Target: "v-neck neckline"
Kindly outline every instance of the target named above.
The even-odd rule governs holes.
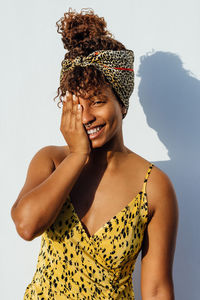
[[[109,224],[121,214],[125,212],[129,206],[133,203],[140,194],[143,194],[143,190],[141,190],[129,203],[116,214],[99,228],[94,234],[89,236],[86,231],[84,227],[85,226],[87,228],[85,225],[83,226],[82,222],[79,218],[78,214],[77,214],[74,206],[71,199],[70,195],[68,195],[69,201],[70,199],[70,204],[72,208],[74,214],[82,230],[87,237],[88,240],[90,241],[97,237],[99,233],[105,229]]]

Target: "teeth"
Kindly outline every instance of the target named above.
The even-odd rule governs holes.
[[[97,132],[103,127],[101,126],[99,127],[97,127],[93,129],[87,131],[88,134],[92,134]]]

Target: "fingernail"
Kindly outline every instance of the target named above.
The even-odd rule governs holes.
[[[76,98],[75,94],[73,94],[73,95],[73,99],[75,102]]]
[[[78,104],[78,110],[81,110],[81,104]]]

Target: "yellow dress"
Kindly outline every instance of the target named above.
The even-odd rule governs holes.
[[[39,300],[92,299],[135,299],[132,281],[132,275],[137,257],[140,251],[148,218],[148,207],[146,191],[146,186],[147,180],[154,163],[151,163],[146,174],[143,185],[142,190],[124,208],[101,227],[93,236],[89,238],[80,221],[69,196],[64,204],[60,213],[55,221],[41,236],[41,246],[38,258],[37,267],[33,278],[31,282],[27,287],[24,296],[24,300]]]

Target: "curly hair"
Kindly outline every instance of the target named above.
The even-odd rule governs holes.
[[[65,55],[65,59],[69,58],[73,59],[80,55],[87,56],[96,50],[122,50],[126,49],[124,45],[118,41],[114,39],[112,34],[106,29],[107,24],[104,18],[94,14],[94,10],[90,8],[81,9],[81,13],[78,13],[70,7],[68,12],[64,13],[64,17],[60,18],[56,23],[57,27],[57,32],[62,35],[62,40],[64,47],[68,51]],[[67,91],[86,98],[86,93],[88,94],[87,98],[91,96],[96,96],[101,94],[101,88],[104,86],[110,86],[118,101],[122,105],[124,105],[115,91],[105,77],[102,72],[101,72],[93,66],[87,66],[85,67],[78,66],[64,73],[63,78],[57,90],[57,94],[54,100],[59,96],[59,101],[57,105],[62,102],[62,97],[64,97]]]

